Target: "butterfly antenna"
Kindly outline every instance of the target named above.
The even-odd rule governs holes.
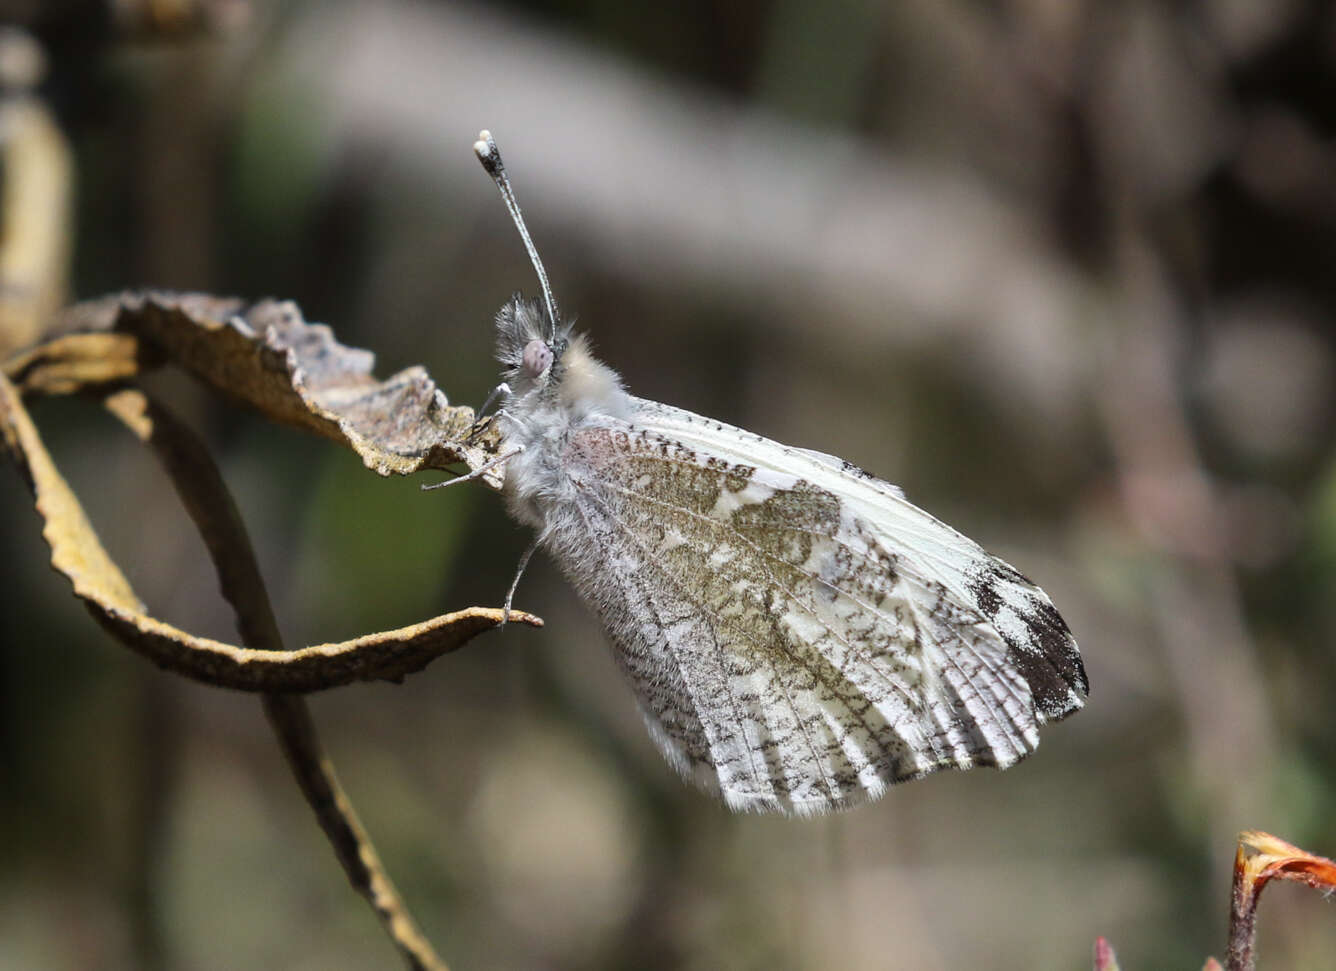
[[[521,236],[529,256],[539,279],[548,314],[550,325],[549,343],[554,343],[557,335],[557,318],[553,296],[544,267],[528,232],[505,169],[499,149],[489,130],[483,130],[472,148],[484,168],[496,184],[515,225]]]

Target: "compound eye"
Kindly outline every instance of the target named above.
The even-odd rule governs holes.
[[[545,341],[535,338],[525,346],[522,358],[522,366],[526,375],[532,379],[536,379],[546,372],[552,364],[554,355],[552,350]]]

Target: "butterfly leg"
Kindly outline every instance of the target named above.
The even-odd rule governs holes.
[[[508,399],[512,393],[508,383],[503,381],[491,390],[480,407],[475,410],[475,417],[471,428],[464,440],[464,444],[470,444],[488,429],[492,423],[493,417],[486,415],[488,411],[499,398]]]
[[[512,392],[508,383],[503,381],[493,388],[475,414],[480,418],[485,415],[487,411],[498,398],[502,396],[509,397]]]
[[[475,469],[467,473],[451,479],[436,483],[422,485],[421,490],[428,491],[441,488],[451,485],[478,478],[493,468],[503,463],[524,451],[524,446],[520,445],[510,451],[498,456]]]
[[[508,622],[511,611],[514,596],[521,578],[532,556],[548,533],[544,529],[534,539],[521,558],[513,581],[510,587],[504,604],[502,626]]]
[[[514,423],[521,428],[527,428],[528,424],[522,417],[513,413],[502,407],[496,413],[495,417],[500,418],[504,418]]]

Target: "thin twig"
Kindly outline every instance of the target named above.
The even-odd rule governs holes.
[[[294,695],[265,695],[263,699],[266,714],[278,737],[283,751],[303,793],[315,813],[354,889],[370,903],[408,964],[415,971],[447,971],[447,967],[418,928],[407,907],[388,875],[346,795],[339,785],[332,764],[322,749],[304,699]]]
[[[164,971],[171,967],[163,909],[156,888],[160,886],[170,830],[171,793],[179,773],[183,743],[181,733],[173,730],[175,695],[166,679],[149,677],[145,669],[136,680],[134,706],[137,744],[154,755],[139,760],[130,773],[133,811],[124,835],[127,845],[126,859],[133,861],[125,888],[126,908],[136,967],[141,971]]]
[[[108,396],[105,405],[156,452],[205,542],[218,574],[224,596],[235,610],[242,642],[252,649],[283,651],[281,636],[242,519],[213,460],[193,432],[138,390],[121,390]],[[347,874],[352,886],[369,901],[410,968],[420,971],[446,971],[446,966],[422,935],[380,861],[322,750],[304,699],[297,695],[264,695],[264,708],[292,771]]]
[[[1256,911],[1260,900],[1260,887],[1254,885],[1246,873],[1246,859],[1242,843],[1239,844],[1234,864],[1234,879],[1232,884],[1228,942],[1226,957],[1228,971],[1252,971],[1255,966],[1254,952]]]

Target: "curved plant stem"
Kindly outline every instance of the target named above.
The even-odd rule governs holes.
[[[447,971],[447,966],[420,931],[380,860],[354,809],[338,782],[331,762],[324,753],[304,699],[294,695],[264,695],[263,700],[265,711],[301,789],[329,840],[353,888],[371,904],[394,943],[414,971]]]
[[[251,649],[282,651],[283,646],[270,602],[242,520],[214,462],[196,435],[140,391],[126,389],[108,395],[104,404],[156,452],[205,542],[218,574],[223,594],[235,611],[242,642]],[[349,801],[339,785],[328,757],[324,754],[304,699],[297,694],[264,694],[265,712],[303,793],[329,839],[354,889],[368,900],[410,968],[426,971],[446,971],[446,966],[420,932],[389,877]]]

